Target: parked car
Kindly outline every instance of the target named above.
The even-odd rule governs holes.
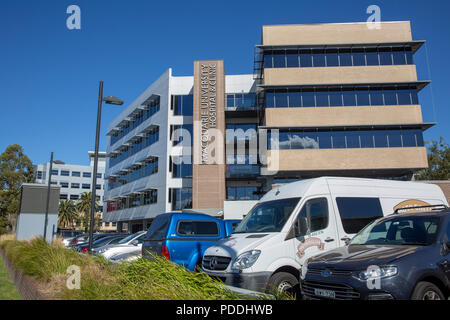
[[[80,244],[84,243],[88,240],[89,236],[90,235],[85,234],[81,234],[71,239],[66,246],[70,248],[72,248],[77,245]]]
[[[83,235],[83,236],[79,238],[74,238],[76,239],[76,243],[72,243],[74,242],[73,240],[71,244],[69,244],[69,247],[79,251],[78,249],[82,246],[87,245],[89,242],[89,235]],[[99,239],[110,236],[112,234],[108,233],[96,233],[94,234],[93,235],[93,242]]]
[[[92,248],[97,248],[102,246],[118,244],[117,243],[128,235],[124,234],[118,234],[116,235],[112,235],[100,238],[100,239],[95,240],[92,244]],[[76,250],[80,252],[87,252],[89,244],[85,243],[76,247]]]
[[[233,228],[240,220],[223,220],[205,214],[195,213],[165,213],[157,216],[152,223],[146,234],[142,248],[142,253],[143,257],[150,258],[150,253],[162,256],[176,263],[184,266],[189,270],[193,271],[196,267],[200,265],[203,254],[207,248],[214,244],[218,240],[222,239],[232,234]]]
[[[448,204],[443,192],[438,186],[424,183],[351,178],[323,177],[290,183],[273,189],[264,195],[237,227],[231,237],[219,241],[205,251],[202,268],[207,274],[223,279],[225,284],[256,291],[269,291],[274,288],[280,291],[293,291],[299,294],[299,270],[307,258],[342,246],[370,222],[393,212],[397,208],[412,206],[434,204]],[[209,261],[221,262],[212,265]]]
[[[69,246],[68,245],[72,239],[73,239],[77,236],[81,235],[82,233],[81,231],[70,229],[64,229],[58,228],[57,232],[57,236],[61,237],[63,242],[65,246]]]
[[[374,221],[357,234],[348,245],[311,258],[305,264],[302,270],[302,279],[301,286],[303,294],[308,298],[319,299],[396,299],[441,300],[450,298],[450,210],[446,208],[438,211],[399,213]]]
[[[100,255],[109,260],[117,255],[128,253],[140,253],[142,247],[143,237],[145,234],[144,230],[139,232],[135,233],[128,236],[119,241],[117,244],[108,245],[96,248],[92,251],[96,254]]]

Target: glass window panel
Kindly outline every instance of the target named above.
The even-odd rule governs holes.
[[[286,149],[290,149],[290,136],[288,132],[279,132],[279,149],[281,150]]]
[[[384,105],[383,98],[383,92],[381,88],[371,88],[370,91],[370,99],[371,105]]]
[[[275,51],[273,55],[273,67],[276,68],[285,68],[286,66],[285,56],[285,52],[283,51]]]
[[[354,66],[364,66],[366,65],[365,54],[364,49],[352,49],[353,65]]]
[[[411,89],[411,102],[412,104],[417,105],[418,103],[418,99],[417,90],[415,89]]]
[[[369,96],[369,92],[367,88],[356,88],[357,105],[360,106],[369,106],[370,104]]]
[[[331,137],[331,133],[329,132],[319,132],[317,133],[319,144],[319,148],[322,149],[328,149],[332,148]]]
[[[422,131],[420,130],[414,130],[416,138],[417,144],[417,146],[422,147],[424,146],[423,135]]]
[[[373,148],[374,146],[373,135],[371,131],[360,131],[360,136],[361,148]]]
[[[234,94],[228,94],[226,98],[227,102],[227,107],[234,107],[235,103],[234,105]]]
[[[332,49],[334,50],[329,49],[331,50],[326,50],[326,65],[329,67],[339,66],[338,51],[337,49]]]
[[[319,144],[317,140],[317,134],[313,132],[304,132],[302,133],[298,132],[296,133],[291,133],[291,149],[317,149],[319,148]]]
[[[397,94],[396,90],[393,89],[395,88],[384,88],[383,90],[384,100],[384,104],[387,105],[397,105]]]
[[[404,130],[406,131],[402,131],[403,148],[404,147],[416,147],[416,143],[415,132],[412,130]]]
[[[298,90],[292,91],[294,90],[289,91],[288,89],[289,105],[289,107],[300,107],[302,106],[301,101],[301,95],[299,91]]]
[[[286,57],[287,67],[299,67],[299,58],[298,51],[296,50],[288,50],[286,53]]]
[[[343,93],[342,91],[343,96],[344,106],[356,106],[356,98],[355,91],[351,88],[343,88]]]
[[[275,92],[275,105],[277,108],[284,107],[288,107],[287,95],[287,91],[279,91]]]
[[[352,132],[348,131],[350,132],[346,132],[347,146],[347,148],[360,148],[359,136],[359,132],[357,131]]]
[[[346,132],[341,131],[339,132],[332,132],[332,136],[333,148],[346,148]]]
[[[316,67],[324,67],[326,66],[325,61],[325,57],[324,50],[312,50],[313,60],[313,66]]]
[[[328,95],[328,89],[324,88],[319,88],[321,89],[316,89],[315,96],[316,94],[316,106],[319,107],[327,107],[329,106]]]
[[[396,65],[402,65],[406,64],[406,59],[405,55],[404,48],[400,48],[394,47],[392,50],[393,60],[393,64]]]
[[[379,48],[378,51],[380,61],[380,65],[392,65],[392,55],[391,48]]]
[[[387,135],[385,131],[374,131],[373,134],[374,132],[375,147],[378,148],[384,148],[388,146],[387,141]]]
[[[406,87],[401,87],[396,90],[396,91],[398,99],[398,104],[401,105],[409,105],[411,104],[411,100],[410,89]]]
[[[397,147],[402,147],[401,131],[399,130],[391,130],[389,131],[388,132],[388,136],[389,146],[390,148]]]
[[[366,57],[367,65],[370,66],[375,66],[379,65],[379,63],[377,49],[370,48],[366,48]]]
[[[182,97],[182,114],[186,116],[190,116],[193,115],[193,95],[185,95],[183,96]]]
[[[351,53],[349,49],[339,49],[339,56],[340,66],[352,66],[352,60]]]
[[[273,64],[272,63],[272,54],[270,53],[266,54],[264,54],[264,68],[272,68]]]
[[[274,99],[275,95],[273,91],[267,91],[265,97],[265,104],[267,108],[273,108],[275,106]]]
[[[410,65],[410,64],[414,64],[413,59],[412,49],[410,48],[405,48],[406,63]]]
[[[342,98],[342,93],[340,88],[329,88],[329,96],[330,106],[333,107],[341,106],[343,105]]]
[[[302,91],[302,99],[303,107],[315,107],[315,103],[314,92],[310,91]]]
[[[312,67],[312,58],[311,51],[309,50],[300,50],[300,67]]]

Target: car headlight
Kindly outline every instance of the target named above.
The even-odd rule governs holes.
[[[308,260],[305,260],[305,261],[301,268],[300,275],[301,279],[304,280],[306,276],[308,269]]]
[[[398,271],[397,267],[393,266],[375,267],[369,267],[367,270],[359,272],[355,272],[353,273],[353,277],[359,280],[364,281],[375,279],[380,279],[393,276],[397,274],[399,272]]]
[[[255,263],[259,256],[261,252],[260,250],[251,250],[253,251],[249,251],[242,254],[237,257],[233,264],[233,268],[241,270],[244,269],[249,268]]]

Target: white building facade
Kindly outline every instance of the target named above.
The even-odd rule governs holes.
[[[194,76],[172,76],[172,69],[169,69],[153,83],[107,127],[107,151],[105,179],[105,201],[103,221],[119,223],[118,229],[122,228],[123,223],[128,223],[128,229],[133,232],[146,228],[157,215],[166,212],[192,209],[192,160],[193,94]],[[255,83],[252,75],[227,75],[225,78],[227,98],[246,100],[249,93],[254,98]],[[235,123],[252,122],[256,126],[256,112],[252,112],[249,117],[229,117],[228,122]],[[233,100],[227,104],[230,112],[240,111]],[[241,183],[247,186],[250,182],[240,182],[230,181],[231,187],[237,186]],[[251,102],[251,109],[256,110],[255,102]],[[192,141],[184,141],[190,137]]]
[[[94,152],[90,151],[88,152],[91,165],[83,165],[67,164],[55,160],[52,166],[51,180],[51,184],[60,186],[60,200],[79,200],[82,193],[88,192],[92,192],[92,179],[94,163]],[[97,175],[97,179],[96,194],[99,198],[99,202],[100,210],[103,211],[104,189],[105,164],[106,152],[99,152]],[[41,184],[47,184],[49,176],[50,163],[40,164],[35,166],[35,182]]]

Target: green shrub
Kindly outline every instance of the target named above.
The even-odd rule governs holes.
[[[213,279],[203,272],[191,272],[180,266],[162,257],[155,256],[150,260],[141,258],[135,261],[118,264],[110,264],[104,259],[90,256],[68,249],[57,243],[49,244],[40,237],[27,242],[8,240],[1,242],[0,246],[13,262],[15,267],[22,270],[26,274],[38,278],[51,296],[58,299],[97,300],[130,300],[156,299],[173,300],[209,300],[244,299],[241,296],[225,288],[220,281]],[[81,276],[81,290],[69,290],[66,286],[67,268],[72,265],[80,266]],[[284,299],[289,297],[277,294],[276,299]]]

